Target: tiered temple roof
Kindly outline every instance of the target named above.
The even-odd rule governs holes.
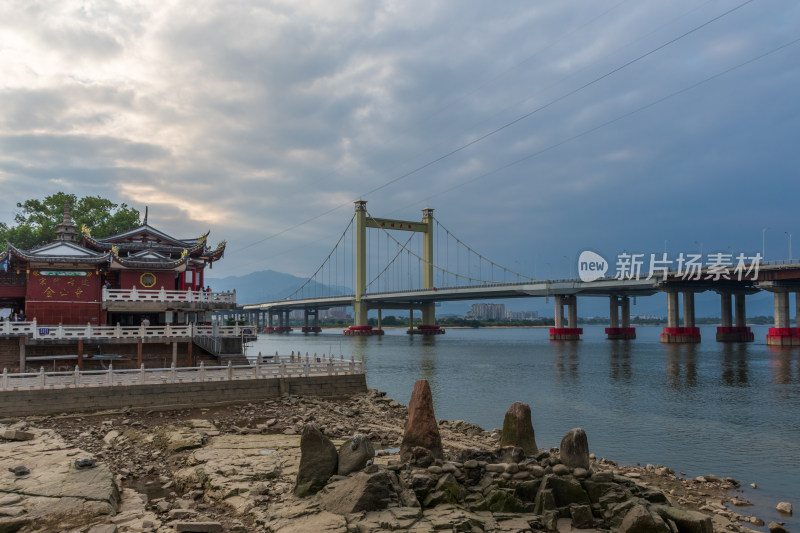
[[[189,265],[198,267],[204,264],[209,265],[222,258],[227,244],[223,241],[214,249],[207,246],[209,231],[197,238],[185,239],[176,239],[145,223],[137,228],[105,238],[94,238],[88,228],[83,227],[80,235],[82,239],[81,244],[75,243],[77,233],[70,219],[69,206],[65,203],[64,220],[58,227],[57,239],[49,244],[29,250],[22,250],[8,243],[5,251],[0,253],[0,264],[13,258],[32,264],[45,265],[99,265],[107,262],[110,269],[146,269],[183,271]]]
[[[187,263],[212,263],[222,257],[225,247],[224,241],[213,250],[207,247],[207,239],[209,232],[197,238],[189,239],[176,239],[146,224],[120,234],[105,238],[93,238],[87,228],[82,229],[83,244],[88,248],[109,254],[111,263],[110,268],[115,269],[126,268],[139,269],[182,270],[186,268]]]

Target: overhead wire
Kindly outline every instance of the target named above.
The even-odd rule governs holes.
[[[376,187],[365,192],[361,197],[368,196],[440,162],[496,134],[581,91],[665,48],[753,2],[755,0],[746,0],[736,6],[698,25],[676,37],[638,56],[578,87],[498,127],[427,162],[393,178]],[[243,247],[233,250],[234,253],[250,248],[323,217],[350,204],[342,203],[324,212],[295,224]]]

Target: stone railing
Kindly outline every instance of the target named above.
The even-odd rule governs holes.
[[[114,370],[112,363],[107,370],[79,371],[77,366],[74,371],[62,372],[45,372],[43,366],[38,373],[9,373],[4,368],[0,382],[0,391],[117,386],[130,386],[150,384],[203,382],[341,375],[364,374],[364,365],[362,361],[327,358],[323,357],[319,358],[301,360],[300,358],[273,358],[267,363],[257,362],[252,365],[203,366],[203,362],[197,367],[143,368],[138,369]]]
[[[185,290],[185,291],[159,289],[157,290],[140,290],[135,288],[129,289],[111,289],[103,288],[102,298],[103,302],[166,302],[185,303],[189,302],[206,303],[235,304],[236,298],[235,290],[230,292],[213,292]]]
[[[218,326],[189,324],[170,324],[155,326],[93,326],[89,324],[85,326],[39,325],[36,320],[29,322],[17,322],[3,321],[0,330],[0,336],[24,336],[36,339],[67,340],[108,339],[165,338],[183,338],[199,336],[236,337],[254,335],[257,333],[255,325]]]

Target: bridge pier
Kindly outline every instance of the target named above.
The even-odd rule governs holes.
[[[613,340],[630,340],[636,338],[635,328],[630,327],[630,298],[627,296],[619,297],[613,294],[610,298],[610,320],[609,327],[605,329],[608,339]],[[621,327],[620,324],[620,313],[621,315]]]
[[[663,343],[699,343],[701,339],[699,328],[695,327],[694,302],[694,290],[683,290],[684,318],[684,323],[683,327],[679,327],[679,315],[678,300],[679,292],[677,289],[667,290],[668,302],[668,325],[663,330],[659,340]]]
[[[550,341],[575,340],[580,340],[580,336],[583,332],[582,328],[577,328],[577,297],[574,295],[555,295],[555,327],[550,328]],[[567,323],[564,328],[564,306],[567,305]]]
[[[317,333],[321,332],[321,328],[318,324],[318,309],[304,309],[304,324],[301,331],[305,334],[312,333]],[[309,326],[309,317],[313,315],[313,325]]]
[[[769,289],[773,291],[774,295],[774,327],[770,328],[766,338],[767,345],[776,346],[796,346],[800,345],[800,297],[795,292],[795,301],[797,317],[797,327],[791,327],[790,304],[789,288],[774,287]]]
[[[719,342],[752,342],[754,339],[754,335],[748,326],[746,326],[745,306],[745,294],[740,292],[719,291],[721,298],[721,325],[717,328],[716,339]],[[734,308],[735,310],[735,325],[734,322]]]
[[[421,309],[422,313],[421,324],[415,328],[413,325],[413,308],[411,311],[411,315],[410,326],[406,333],[413,335],[415,334],[427,336],[445,334],[445,329],[440,326],[435,324],[435,303],[425,304]]]

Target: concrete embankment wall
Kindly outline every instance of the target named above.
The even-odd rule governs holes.
[[[343,397],[365,392],[367,388],[365,374],[298,377],[209,382],[70,388],[35,390],[0,391],[0,418],[67,413],[129,408],[138,409],[180,408],[206,406],[225,403],[260,401],[277,398],[283,393],[302,396]]]
[[[137,339],[127,342],[111,342],[104,340],[85,340],[84,345],[84,370],[97,370],[102,368],[99,360],[90,359],[95,352],[123,355],[123,359],[113,361],[114,369],[129,369],[138,368]],[[142,361],[146,368],[156,368],[169,367],[172,361],[173,351],[172,342],[164,339],[145,339],[142,348]],[[77,341],[42,342],[34,344],[28,339],[25,348],[26,357],[61,355],[78,355]],[[0,372],[5,367],[10,372],[19,372],[20,352],[20,338],[0,338]],[[74,369],[78,359],[63,361],[57,361],[55,367],[52,361],[28,361],[26,371],[38,371],[41,366],[47,371],[70,371]],[[192,351],[193,364],[197,365],[202,361],[206,366],[219,364],[216,359],[194,344]],[[177,366],[186,366],[188,362],[188,341],[177,342]],[[233,339],[238,343],[241,351],[241,340]],[[233,351],[224,353],[238,353]]]

